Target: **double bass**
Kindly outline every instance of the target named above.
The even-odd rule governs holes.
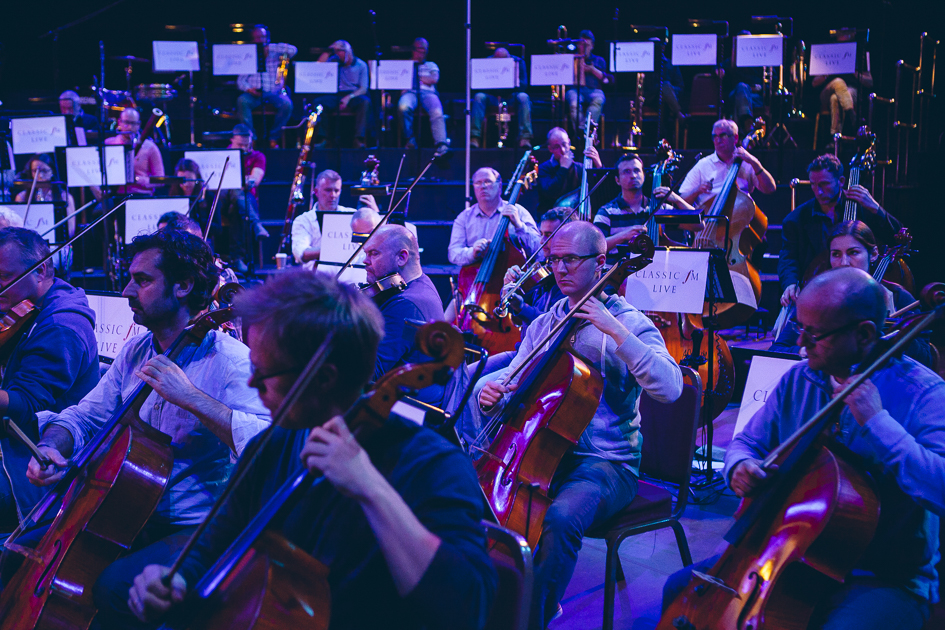
[[[505,383],[511,382],[519,372],[523,374],[514,393],[503,409],[482,431],[481,438],[498,431],[487,449],[475,443],[471,448],[482,455],[474,464],[479,481],[489,503],[500,524],[524,536],[533,550],[537,548],[545,514],[552,501],[549,495],[550,484],[561,459],[577,442],[598,409],[603,392],[603,379],[598,370],[567,350],[568,343],[582,320],[572,317],[589,298],[608,288],[615,291],[627,276],[652,262],[653,245],[647,236],[640,234],[630,244],[631,250],[638,254],[632,258],[627,256],[607,272],[565,317],[555,325],[548,335],[522,363],[519,369],[503,377]],[[548,349],[541,353],[549,341]]]
[[[506,271],[513,265],[524,266],[526,256],[512,241],[509,235],[510,218],[502,216],[482,261],[464,267],[460,270],[458,282],[459,293],[463,298],[461,306],[457,310],[457,323],[461,330],[474,333],[482,346],[492,354],[513,350],[521,338],[520,330],[515,326],[509,314],[499,317],[494,314],[502,299],[501,292]],[[537,177],[537,168],[525,170],[532,161],[532,149],[527,149],[512,178],[514,182],[507,204],[512,205],[516,203],[523,187],[528,188]]]
[[[767,218],[749,195],[739,189],[736,182],[742,162],[741,158],[735,158],[728,171],[719,193],[702,205],[706,226],[695,238],[695,247],[724,249],[727,266],[733,274],[733,281],[740,282],[734,277],[736,273],[746,280],[754,296],[755,306],[759,303],[762,285],[759,272],[750,262],[753,250],[762,242],[767,228]],[[715,305],[719,328],[728,328],[744,322],[758,308],[742,303],[725,303]],[[756,122],[753,131],[748,134],[742,143],[742,148],[749,149],[764,137],[764,120],[759,118]]]
[[[581,181],[578,189],[562,196],[555,203],[555,207],[578,208],[576,220],[592,221],[592,214],[591,201],[588,194],[588,170],[594,165],[591,158],[584,156],[582,164],[582,170]],[[584,130],[584,148],[595,146],[597,139],[597,124],[592,119],[591,113],[587,112]]]
[[[6,548],[26,556],[23,563],[0,593],[0,629],[5,630],[32,630],[36,628],[88,628],[97,610],[92,599],[92,587],[105,569],[127,551],[157,506],[170,479],[173,461],[171,437],[141,421],[139,417],[140,408],[153,390],[143,382],[96,435],[73,458],[63,477],[37,505],[25,521],[37,526],[49,510],[61,502],[61,507],[36,549],[26,549],[14,543],[23,525],[3,544]],[[183,331],[164,354],[180,366],[185,366],[191,359],[207,333],[232,318],[232,309],[209,311]]]

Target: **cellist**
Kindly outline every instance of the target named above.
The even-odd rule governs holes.
[[[160,580],[169,570],[157,564],[145,568],[128,593],[128,607],[142,621],[156,620],[183,597],[281,485],[303,467],[323,472],[328,483],[307,490],[283,523],[281,534],[327,566],[331,600],[329,626],[341,628],[482,628],[496,590],[496,575],[486,552],[481,493],[473,468],[464,453],[434,432],[392,417],[363,444],[353,438],[341,414],[354,402],[374,371],[376,350],[385,325],[374,303],[351,287],[322,276],[294,269],[238,296],[237,312],[248,325],[248,338],[256,376],[251,380],[265,404],[274,414],[329,330],[334,331],[331,350],[312,384],[289,414],[289,426],[281,425],[253,463],[245,481],[239,485],[167,589]]]
[[[38,310],[31,320],[0,348],[0,371],[0,416],[8,416],[34,441],[39,439],[36,412],[59,411],[81,400],[99,381],[98,347],[94,332],[95,317],[84,291],[54,277],[52,259],[11,287],[11,283],[28,269],[50,254],[48,243],[35,231],[19,227],[0,228],[0,288],[8,290],[0,298],[0,313],[12,315],[11,311],[26,299]],[[23,473],[30,459],[30,453],[22,442],[0,431],[0,461],[6,474],[0,475],[0,531],[11,532],[18,524],[18,517],[27,514],[45,493],[28,482]]]
[[[543,630],[554,615],[575,567],[584,532],[628,505],[636,495],[641,451],[640,419],[638,412],[639,397],[644,390],[657,401],[672,402],[682,393],[682,373],[666,349],[662,336],[649,318],[626,302],[625,298],[615,295],[602,300],[593,296],[575,316],[589,323],[578,328],[571,347],[586,363],[594,365],[603,375],[604,387],[601,404],[575,447],[562,460],[551,484],[552,503],[546,514],[534,562],[534,585],[530,627]],[[606,240],[599,229],[588,222],[568,222],[551,241],[548,259],[564,297],[531,324],[509,369],[515,369],[556,323],[593,287],[606,260]],[[503,406],[517,379],[508,387],[496,382],[487,382],[478,398],[484,414],[494,414]]]
[[[850,576],[825,591],[815,607],[808,629],[920,629],[929,616],[931,604],[938,600],[939,520],[945,506],[945,381],[906,356],[891,360],[848,397],[832,431],[833,439],[862,459],[862,466],[873,478],[880,502],[879,523],[874,537]],[[739,497],[748,497],[764,489],[769,474],[760,467],[761,460],[818,411],[850,380],[857,365],[867,360],[876,345],[887,314],[884,290],[866,271],[849,267],[830,270],[814,278],[802,291],[797,301],[797,317],[801,333],[798,343],[807,348],[807,358],[790,369],[725,453],[725,480]],[[664,590],[665,607],[687,584],[691,568],[670,577]],[[714,559],[699,564],[712,567]]]
[[[248,348],[223,332],[210,331],[183,370],[162,354],[195,316],[209,305],[218,275],[209,246],[200,238],[178,230],[163,230],[137,238],[130,245],[130,280],[122,295],[128,299],[136,323],[149,331],[129,339],[99,384],[76,404],[56,413],[39,413],[40,451],[56,465],[44,467],[32,458],[27,469],[17,471],[42,487],[57,482],[68,462],[121,405],[143,380],[154,389],[139,411],[141,421],[169,435],[174,458],[171,478],[157,507],[130,553],[106,568],[92,591],[103,627],[114,628],[108,616],[118,602],[124,602],[132,580],[146,565],[167,557],[185,543],[189,534],[202,519],[223,487],[231,469],[231,459],[241,453],[247,442],[269,424],[269,414],[247,382],[251,374]],[[5,584],[22,557],[5,551],[3,558],[3,577]],[[16,539],[21,546],[35,545],[44,534],[42,527]]]

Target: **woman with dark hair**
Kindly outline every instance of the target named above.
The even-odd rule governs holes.
[[[56,201],[65,202],[67,216],[76,210],[73,196],[62,185],[49,183],[57,180],[54,162],[50,154],[34,154],[27,162],[23,169],[18,175],[18,179],[32,181],[35,177],[37,184],[34,189],[31,184],[27,184],[28,188],[19,192],[14,199],[19,203],[26,203],[30,195],[30,190],[33,190],[32,203],[50,203]],[[75,218],[68,220],[68,229],[70,237],[75,233]]]
[[[206,193],[206,185],[199,166],[194,160],[183,158],[177,162],[174,171],[174,176],[183,178],[183,182],[170,184],[167,193],[169,197],[188,197],[191,209],[189,216],[203,229],[209,217],[210,202]],[[212,230],[210,235],[212,240],[215,230]]]

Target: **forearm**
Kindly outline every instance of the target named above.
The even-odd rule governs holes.
[[[232,409],[198,389],[194,388],[194,392],[181,407],[191,413],[229,448],[235,452],[235,448],[232,433]]]
[[[614,249],[619,245],[627,241],[626,232],[623,232],[618,234],[607,237],[606,240],[607,251],[610,251]]]
[[[320,248],[311,247],[306,249],[302,252],[301,259],[302,262],[306,262],[315,261],[319,260],[320,256]]]
[[[262,182],[265,175],[265,171],[258,167],[252,169],[249,175],[249,179],[252,179],[257,185]]]
[[[43,433],[38,445],[41,446],[50,446],[54,448],[67,458],[71,457],[73,454],[75,442],[72,434],[66,429],[58,425],[49,425]]]

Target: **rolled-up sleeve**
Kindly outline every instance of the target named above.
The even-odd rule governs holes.
[[[510,230],[513,239],[518,240],[519,244],[524,248],[529,256],[537,250],[541,243],[541,235],[533,217],[526,209],[520,206],[516,206],[517,213],[524,225],[524,229],[520,230],[512,226]]]
[[[455,265],[464,266],[471,264],[475,259],[472,246],[468,246],[468,239],[467,235],[468,223],[471,213],[463,210],[454,222],[452,227],[450,241],[448,247],[448,258],[450,262]]]
[[[320,228],[317,221],[317,215],[313,216],[314,211],[309,211],[299,216],[293,221],[291,234],[292,244],[292,253],[297,263],[302,263],[302,256],[306,250],[313,247],[318,248],[321,242],[321,235]]]
[[[240,456],[250,440],[270,425],[271,420],[268,412],[262,403],[255,389],[249,386],[250,367],[249,356],[231,356],[220,401],[232,410],[231,423],[231,430],[236,458]]]

